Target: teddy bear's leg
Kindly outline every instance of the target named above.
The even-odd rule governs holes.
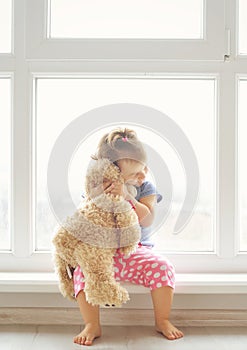
[[[57,254],[55,254],[54,257],[55,266],[56,272],[58,276],[59,280],[59,288],[63,296],[68,298],[69,299],[75,301],[74,296],[73,279],[69,277],[67,270],[67,266],[64,260]]]
[[[128,300],[129,300],[129,296],[127,290],[120,285],[114,278],[113,259],[113,255],[116,249],[110,249],[95,247],[81,243],[77,250],[76,254],[78,263],[81,267],[85,277],[85,287],[84,291],[86,296],[86,300],[93,305],[111,305],[120,306]]]

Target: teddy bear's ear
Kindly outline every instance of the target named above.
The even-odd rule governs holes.
[[[104,180],[105,179],[112,181],[119,181],[124,182],[123,179],[122,175],[118,166],[113,163],[107,159],[102,159],[102,168]]]
[[[119,180],[123,182],[122,176],[120,172],[120,169],[108,159],[103,158],[103,159],[94,160],[90,165],[87,170],[87,172],[85,180],[85,194],[87,199],[91,198],[92,194],[92,190],[101,185],[103,189],[103,182],[108,180],[108,181],[112,182],[113,181]]]

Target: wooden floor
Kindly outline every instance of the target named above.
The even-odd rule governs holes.
[[[241,327],[237,328],[229,327],[184,327],[180,329],[186,334],[184,338],[174,341],[169,341],[155,331],[153,327],[140,326],[126,327],[105,326],[103,329],[103,335],[94,342],[93,349],[116,350],[121,350],[125,349],[132,350],[158,350],[162,349],[183,350],[209,350],[213,349],[222,350],[247,350],[247,327]],[[72,339],[80,330],[80,326],[48,326],[0,325],[0,350],[65,350],[86,348],[87,347],[73,344]]]

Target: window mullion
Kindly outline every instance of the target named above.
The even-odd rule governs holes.
[[[14,57],[11,55],[6,55],[0,54],[0,70],[1,72],[5,72],[10,73],[8,72],[14,71],[15,63]]]
[[[13,221],[12,225],[14,234],[13,245],[13,251],[15,256],[20,257],[27,257],[31,254],[30,215],[30,158],[31,154],[30,147],[30,119],[29,96],[28,69],[28,65],[25,59],[25,0],[17,0],[14,2],[15,20],[15,30],[14,34],[15,42],[15,64],[14,85],[13,108],[13,170]]]
[[[225,67],[225,69],[222,73],[220,78],[219,97],[219,110],[218,137],[219,135],[218,144],[218,209],[218,227],[217,248],[217,253],[220,258],[233,258],[237,253],[235,225],[235,103],[235,75],[231,67]]]

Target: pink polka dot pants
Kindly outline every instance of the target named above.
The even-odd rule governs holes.
[[[151,248],[146,246],[139,246],[135,253],[131,254],[131,256],[124,256],[118,249],[114,257],[114,268],[116,281],[121,281],[130,282],[148,287],[151,290],[165,286],[169,286],[175,289],[175,273],[173,265],[169,261],[168,259],[160,255],[155,254]],[[76,298],[80,291],[84,289],[85,282],[83,273],[81,270],[80,266],[77,266],[73,275],[75,296]]]

